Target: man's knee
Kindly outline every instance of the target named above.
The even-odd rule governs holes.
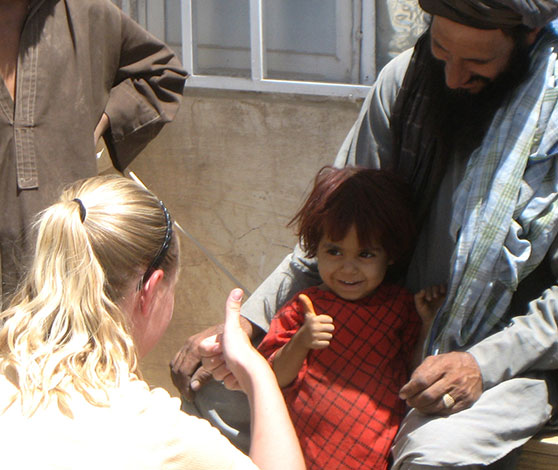
[[[183,402],[182,410],[190,414],[206,419],[216,427],[237,447],[244,452],[248,452],[250,441],[250,408],[245,394],[241,392],[227,390],[220,382],[212,380],[207,383],[197,392],[193,403]]]
[[[393,446],[394,465],[391,470],[425,470],[429,468],[459,468],[459,470],[483,468],[488,468],[519,447],[537,432],[547,421],[550,415],[551,407],[548,402],[546,382],[539,377],[524,377],[509,380],[484,392],[480,399],[470,408],[446,417],[428,416],[412,409],[404,419]],[[511,469],[512,465],[502,468]]]

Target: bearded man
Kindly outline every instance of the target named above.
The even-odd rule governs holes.
[[[558,368],[558,304],[556,236],[558,232],[558,37],[549,23],[558,16],[558,0],[419,0],[421,7],[432,16],[431,25],[413,49],[398,56],[383,69],[363,105],[360,115],[335,159],[338,166],[350,164],[391,169],[405,176],[414,189],[420,235],[405,279],[411,291],[446,282],[449,292],[435,319],[425,347],[426,358],[399,394],[411,408],[393,445],[393,469],[461,468],[470,469],[499,466],[498,461],[528,440],[550,420],[556,391],[553,369]],[[255,338],[256,326],[264,330],[279,306],[301,288],[320,282],[313,260],[306,260],[297,248],[243,305],[247,331]],[[172,363],[175,380],[185,394],[203,382],[203,371],[197,371],[188,382],[197,364],[194,345],[210,332],[203,332],[190,339]]]

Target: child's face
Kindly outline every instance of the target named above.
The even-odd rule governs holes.
[[[383,248],[379,245],[367,247],[360,246],[355,227],[351,226],[344,239],[334,242],[324,235],[318,246],[317,255],[319,272],[323,281],[335,294],[344,299],[352,301],[360,299],[370,294],[382,283],[388,267],[392,262]]]

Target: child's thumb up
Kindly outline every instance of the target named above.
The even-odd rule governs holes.
[[[309,297],[304,294],[300,294],[298,298],[299,298],[300,302],[302,303],[305,316],[308,315],[316,316],[316,313],[313,306],[312,302],[309,298]]]

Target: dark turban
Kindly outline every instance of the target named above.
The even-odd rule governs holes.
[[[429,14],[440,16],[465,25],[481,29],[498,29],[514,27],[520,25],[524,25],[532,29],[542,27],[558,16],[558,0],[419,0],[421,8]]]

